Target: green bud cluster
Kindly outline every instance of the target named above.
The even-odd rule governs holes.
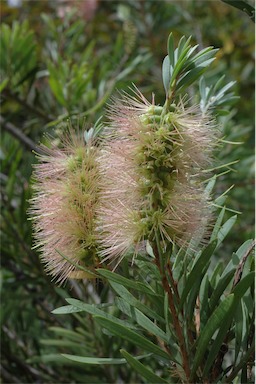
[[[163,210],[169,204],[173,187],[177,178],[177,171],[174,154],[175,150],[175,143],[172,134],[173,128],[170,124],[166,125],[165,118],[162,117],[163,107],[155,107],[151,106],[147,112],[140,117],[143,127],[140,137],[139,144],[136,152],[136,156],[135,160],[138,168],[139,180],[139,187],[143,196],[146,196],[148,208],[154,211],[154,207],[161,207]]]

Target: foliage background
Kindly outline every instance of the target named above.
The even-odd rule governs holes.
[[[248,15],[219,0],[211,1],[88,1],[22,1],[19,7],[12,7],[5,1],[1,1],[1,24],[28,23],[5,43],[3,33],[1,39],[1,82],[7,80],[1,95],[1,247],[1,291],[2,299],[1,322],[1,375],[4,383],[60,383],[101,382],[136,382],[136,377],[118,368],[118,373],[109,367],[90,368],[64,360],[57,353],[70,353],[106,355],[109,349],[118,350],[119,346],[107,345],[105,338],[100,335],[98,326],[86,318],[74,314],[67,316],[54,316],[51,311],[64,303],[66,297],[78,298],[85,301],[99,300],[108,295],[107,288],[100,284],[94,288],[88,283],[83,284],[73,281],[61,288],[55,286],[44,272],[37,253],[32,247],[31,223],[27,219],[28,200],[31,195],[31,182],[32,164],[36,161],[31,149],[44,140],[44,133],[50,133],[56,141],[58,132],[66,128],[68,116],[76,124],[90,126],[102,115],[104,120],[107,100],[119,89],[127,89],[134,82],[148,99],[155,92],[157,104],[164,100],[164,91],[161,78],[161,65],[166,52],[166,41],[171,30],[177,40],[183,35],[192,35],[192,41],[202,47],[212,45],[220,49],[208,75],[208,81],[213,84],[225,73],[227,82],[236,80],[236,94],[241,97],[229,115],[222,118],[227,140],[242,142],[239,146],[227,145],[217,156],[220,163],[241,159],[233,167],[234,171],[219,178],[215,192],[217,196],[234,184],[234,189],[229,193],[228,207],[241,213],[236,225],[219,252],[219,257],[227,261],[233,251],[246,240],[253,237],[254,210],[253,163],[254,134],[253,129],[254,95],[254,27]],[[32,32],[31,40],[25,41],[26,29]],[[76,339],[78,333],[81,350],[77,351]],[[89,346],[86,331],[90,333],[91,340]],[[66,328],[66,333],[56,327]]]

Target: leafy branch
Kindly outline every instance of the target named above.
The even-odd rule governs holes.
[[[220,0],[222,1],[246,13],[255,24],[255,8],[247,2],[242,0]]]

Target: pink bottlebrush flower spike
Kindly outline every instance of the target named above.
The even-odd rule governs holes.
[[[103,261],[108,260],[114,264],[118,264],[127,253],[132,251],[134,255],[144,247],[144,240],[154,240],[157,231],[165,248],[167,242],[175,242],[181,245],[187,244],[193,235],[199,231],[204,231],[205,219],[210,216],[209,204],[203,191],[201,180],[201,169],[210,163],[211,155],[211,149],[214,143],[215,131],[213,122],[206,116],[202,116],[198,107],[186,107],[182,101],[176,106],[172,106],[170,111],[165,112],[163,107],[149,103],[140,92],[136,89],[134,98],[125,94],[121,99],[115,102],[109,113],[110,125],[106,130],[105,140],[99,161],[102,176],[105,180],[102,192],[102,197],[97,212],[99,240],[102,246],[101,255]]]
[[[68,278],[90,278],[94,275],[80,270],[79,265],[93,272],[95,264],[97,264],[95,227],[95,210],[98,202],[99,186],[99,176],[96,158],[98,149],[91,143],[86,144],[72,132],[69,138],[64,138],[62,142],[63,148],[45,149],[45,155],[39,157],[39,164],[35,165],[34,177],[35,181],[33,186],[35,194],[31,201],[31,208],[30,213],[34,222],[34,234],[37,244],[42,253],[42,259],[46,266],[46,270],[61,283]]]

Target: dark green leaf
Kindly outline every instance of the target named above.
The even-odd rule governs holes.
[[[193,375],[195,374],[197,369],[200,364],[209,345],[209,343],[213,335],[218,329],[221,325],[228,317],[230,312],[233,312],[233,307],[235,299],[234,295],[232,294],[225,298],[215,310],[208,320],[204,328],[200,333],[196,347],[195,355],[193,363],[192,374]]]
[[[109,280],[124,286],[127,287],[131,288],[137,291],[147,294],[153,295],[157,295],[153,290],[150,285],[147,285],[140,282],[135,281],[131,279],[126,278],[120,275],[105,269],[98,269],[97,272],[102,276]]]
[[[155,312],[145,305],[140,301],[133,296],[126,288],[119,284],[112,282],[110,282],[110,284],[117,294],[130,304],[131,306],[136,308],[148,316],[163,323],[164,323],[164,319]]]
[[[224,319],[223,320],[218,333],[214,341],[209,350],[209,353],[206,361],[204,365],[203,373],[203,377],[207,377],[209,371],[219,351],[223,344],[225,344],[225,339],[227,335],[227,333],[230,327],[236,308],[236,304],[235,301],[231,307],[230,307],[228,312]]]
[[[177,90],[181,91],[182,90],[190,85],[203,74],[204,71],[204,67],[200,66],[191,70],[182,76],[178,82],[177,83]]]
[[[211,236],[210,240],[212,241],[216,239],[218,235],[218,233],[222,224],[226,209],[225,205],[221,210],[219,215],[215,223]]]
[[[2,92],[7,85],[9,81],[9,80],[10,79],[6,78],[1,82],[0,87],[0,94]]]
[[[236,361],[239,354],[242,350],[242,342],[244,334],[245,329],[243,328],[247,328],[245,313],[245,310],[242,299],[241,301],[238,301],[235,316],[235,361]]]
[[[202,278],[206,269],[207,269],[209,262],[210,259],[216,247],[217,241],[213,241],[206,247],[197,261],[189,274],[184,287],[181,297],[180,304],[180,308],[181,308],[188,295],[188,294],[194,285],[198,280],[198,279],[201,280],[200,277]]]
[[[135,326],[127,321],[121,320],[117,318],[112,315],[105,312],[97,307],[96,305],[92,304],[88,304],[84,303],[79,300],[75,299],[67,299],[65,300],[73,306],[79,308],[79,309],[88,313],[92,315],[98,315],[106,318],[109,319],[118,324],[124,325],[130,328],[136,328]]]
[[[232,269],[226,274],[222,277],[220,279],[216,287],[214,287],[213,293],[209,301],[209,306],[211,311],[213,311],[213,310],[218,303],[219,300],[222,294],[224,294],[225,290],[230,282],[235,273],[235,269]]]
[[[126,360],[132,368],[133,369],[137,372],[143,377],[146,378],[149,383],[167,383],[167,381],[163,380],[163,379],[156,375],[135,358],[126,351],[122,349],[120,351],[123,356],[124,356]]]
[[[58,101],[62,106],[66,106],[66,102],[63,91],[63,87],[61,83],[55,75],[51,75],[50,79],[49,80],[49,84],[53,93]]]
[[[230,231],[235,223],[237,219],[237,215],[234,215],[223,224],[218,233],[218,244],[219,246]]]
[[[76,362],[85,364],[94,365],[115,365],[126,364],[126,359],[114,358],[99,358],[95,357],[79,356],[67,354],[62,354],[63,357]]]
[[[81,342],[81,337],[82,339],[81,333],[76,332],[69,329],[61,328],[62,327],[57,327],[53,326],[55,327],[49,327],[49,330],[52,331],[58,335],[62,337],[65,337],[72,340]],[[92,335],[88,333],[89,337],[90,336]]]
[[[209,278],[207,274],[205,274],[200,287],[199,297],[200,301],[200,323],[201,327],[204,327],[207,320],[208,320],[209,316],[209,305],[208,301],[209,293]]]
[[[54,363],[54,365],[61,365],[65,364],[72,365],[72,363],[71,361],[67,361],[65,357],[58,353],[55,354],[49,354],[45,355],[37,356],[32,357],[26,360],[27,363],[42,363],[46,364],[50,363]]]
[[[44,345],[45,345],[61,347],[67,347],[72,348],[76,350],[81,349],[89,349],[90,351],[90,347],[88,345],[87,348],[83,344],[83,343],[74,342],[67,339],[57,340],[59,339],[44,339],[39,342]]]
[[[254,278],[255,276],[254,272],[250,272],[250,273],[244,276],[234,288],[232,291],[236,298],[237,298],[241,299],[249,288],[253,286],[254,282]]]
[[[94,316],[95,320],[104,328],[105,328],[109,331],[114,335],[122,338],[132,343],[138,347],[149,352],[151,352],[158,356],[169,360],[169,355],[162,349],[158,346],[153,343],[147,338],[138,333],[133,331],[129,329],[124,326],[105,318],[98,316]]]
[[[137,309],[132,307],[125,301],[123,299],[117,298],[116,300],[116,304],[119,309],[128,316],[132,318],[136,323],[148,332],[153,335],[154,335],[159,338],[166,342],[168,341],[168,339],[166,335],[159,327],[140,311]]]

